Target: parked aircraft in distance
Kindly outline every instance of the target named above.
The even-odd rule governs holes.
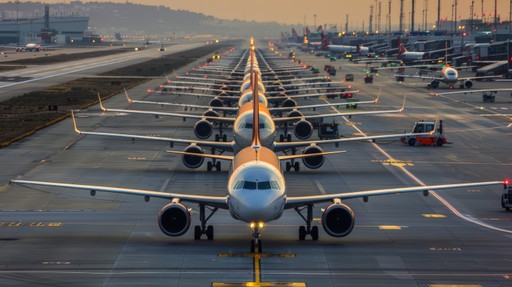
[[[355,224],[355,212],[342,201],[349,199],[362,198],[367,201],[370,196],[415,192],[422,192],[427,196],[429,190],[484,186],[502,184],[502,181],[495,181],[408,187],[329,194],[301,196],[288,196],[284,177],[281,171],[280,161],[291,158],[304,158],[317,156],[320,154],[307,154],[278,156],[271,150],[263,146],[260,141],[260,128],[254,128],[252,132],[252,143],[233,156],[170,151],[174,153],[197,157],[213,157],[219,159],[230,160],[232,163],[227,184],[227,195],[223,196],[172,193],[159,191],[102,186],[23,180],[17,179],[10,182],[22,185],[35,185],[90,190],[90,194],[94,196],[99,191],[144,196],[146,201],[153,197],[171,200],[158,213],[158,223],[162,232],[169,236],[182,236],[189,230],[191,223],[191,211],[182,202],[195,203],[199,205],[199,212],[200,224],[194,227],[194,239],[199,240],[205,234],[208,240],[214,239],[214,228],[206,223],[218,209],[228,210],[233,218],[247,223],[252,233],[251,252],[261,252],[261,233],[266,223],[279,219],[287,209],[295,209],[305,221],[306,225],[299,227],[299,240],[304,240],[308,234],[314,241],[319,239],[319,230],[317,226],[312,226],[314,204],[331,202],[329,206],[323,210],[321,220],[324,231],[329,235],[335,237],[344,237],[351,233]],[[257,81],[258,73],[253,73],[253,118],[252,127],[259,127],[259,107]],[[340,152],[324,152],[320,155],[334,154]],[[302,210],[306,210],[306,216],[302,215]],[[206,208],[211,212],[206,214]]]

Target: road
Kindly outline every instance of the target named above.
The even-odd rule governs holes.
[[[203,43],[187,43],[170,46],[165,52],[159,51],[160,46],[151,46],[141,51],[135,51],[100,57],[90,58],[68,62],[64,62],[46,65],[30,66],[26,68],[12,70],[0,73],[0,92],[0,101],[6,100],[14,96],[29,92],[43,89],[54,85],[83,77],[97,74],[126,66],[144,62],[164,55],[171,54],[198,47],[203,45]],[[28,57],[33,53],[26,52],[22,54]],[[73,49],[67,49],[69,53],[77,52]]]
[[[180,157],[164,153],[169,144],[82,136],[73,133],[71,120],[66,120],[1,150],[0,186],[0,249],[0,286],[116,286],[137,285],[196,286],[247,286],[246,282],[260,281],[260,286],[274,286],[263,282],[280,282],[287,286],[512,286],[510,262],[512,231],[512,215],[500,207],[501,186],[443,191],[424,197],[421,193],[373,197],[366,204],[361,200],[345,201],[356,212],[356,225],[353,232],[345,238],[330,238],[321,228],[319,241],[298,241],[298,226],[304,223],[294,211],[288,211],[277,221],[269,223],[263,232],[263,255],[249,254],[250,232],[246,225],[236,221],[225,211],[216,212],[209,223],[215,226],[215,241],[194,241],[192,228],[183,237],[169,238],[160,232],[156,218],[158,211],[167,202],[155,199],[147,203],[140,197],[100,193],[91,198],[88,192],[61,189],[6,186],[10,178],[96,184],[224,196],[227,182],[226,164],[221,172],[206,172],[206,166],[192,171],[183,166]],[[510,177],[512,172],[511,135],[511,98],[507,95],[498,95],[496,103],[481,103],[480,96],[432,97],[422,81],[396,82],[390,71],[377,75],[373,84],[364,84],[362,67],[346,62],[335,62],[340,67],[334,80],[341,80],[348,71],[357,75],[353,87],[362,91],[358,98],[370,100],[381,90],[380,107],[400,106],[407,93],[405,113],[340,119],[343,135],[399,133],[411,129],[415,121],[442,118],[450,145],[440,147],[410,147],[397,141],[340,145],[347,153],[331,156],[320,169],[285,173],[289,195],[295,196],[416,185],[498,180]],[[121,132],[191,138],[192,121],[151,116],[101,113],[98,107],[92,107],[89,111],[78,115],[78,126],[84,130]],[[194,97],[159,95],[145,96],[145,91],[161,83],[156,79],[129,91],[133,98],[204,104],[208,101]],[[308,64],[319,67],[329,64],[328,60],[299,52],[298,57]],[[118,108],[128,107],[123,94],[108,100],[105,105]],[[317,205],[314,210],[315,224],[320,225],[321,209],[327,205]],[[191,204],[193,225],[198,223],[197,207]],[[508,84],[482,82],[474,86],[480,88]],[[300,103],[317,103],[323,100],[309,99]],[[180,110],[156,106],[155,110]]]

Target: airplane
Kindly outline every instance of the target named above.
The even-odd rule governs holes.
[[[451,89],[454,85],[458,83],[461,89],[465,88],[470,89],[473,85],[473,80],[489,79],[493,79],[500,78],[500,76],[482,76],[466,77],[460,78],[457,69],[447,64],[441,69],[439,76],[410,75],[400,74],[395,74],[396,80],[399,82],[403,82],[407,78],[416,78],[426,80],[431,80],[430,84],[427,85],[427,88],[431,88],[435,89],[438,88],[440,83],[448,84]]]
[[[210,157],[231,161],[226,196],[217,196],[193,194],[184,194],[151,190],[125,188],[106,186],[12,179],[9,184],[32,185],[89,190],[92,197],[98,191],[143,196],[146,202],[152,197],[165,199],[171,201],[161,208],[158,214],[158,225],[163,233],[172,237],[182,236],[189,230],[191,223],[191,211],[183,202],[198,204],[200,225],[194,226],[194,239],[199,241],[204,234],[208,240],[214,240],[214,228],[206,223],[218,209],[228,210],[233,219],[247,223],[252,233],[251,252],[257,253],[262,251],[261,235],[265,224],[279,219],[285,210],[293,209],[305,220],[305,226],[299,226],[299,240],[305,240],[308,235],[315,241],[319,239],[319,228],[313,225],[313,205],[321,203],[331,203],[322,211],[321,222],[324,231],[329,235],[335,237],[344,237],[350,234],[355,224],[355,212],[343,201],[360,197],[367,203],[368,197],[421,191],[426,197],[430,190],[434,190],[484,186],[503,184],[503,181],[494,181],[393,188],[317,195],[297,196],[288,195],[285,179],[281,169],[280,161],[292,158],[306,158],[318,156],[318,154],[309,154],[278,156],[274,151],[262,145],[260,138],[260,129],[256,128],[252,130],[252,143],[233,156],[171,151],[169,153],[180,154],[195,157]],[[254,83],[253,88],[252,127],[259,127],[259,113],[258,90]],[[322,152],[321,156],[336,154],[341,152]],[[253,72],[253,83],[257,82],[258,75]],[[306,209],[306,217],[302,214]]]
[[[369,49],[370,48],[359,45],[354,46],[348,45],[340,45],[330,44],[330,42],[326,35],[324,34],[322,26],[320,25],[317,30],[317,31],[321,33],[321,49],[323,50],[327,50],[331,52],[340,53],[349,53],[362,55],[366,55],[369,53]]]
[[[430,95],[436,96],[440,96],[460,94],[465,94],[482,93],[482,98],[483,102],[495,102],[495,94],[499,93],[500,92],[511,92],[511,97],[512,95],[512,88],[502,88],[498,89],[485,89],[466,91],[444,92],[446,93],[433,93]]]
[[[226,151],[236,153],[250,143],[251,137],[252,122],[251,115],[252,104],[248,102],[241,107],[236,118],[222,117],[210,110],[201,115],[195,115],[175,113],[152,112],[136,110],[106,109],[99,98],[102,110],[127,113],[172,116],[197,119],[198,121],[194,126],[194,133],[199,140],[190,140],[161,137],[134,135],[128,134],[93,132],[84,132],[79,130],[73,117],[75,130],[78,134],[136,139],[163,141],[188,145],[185,149],[185,152],[204,153],[203,147],[212,148],[212,154],[216,150],[222,152]],[[274,119],[271,115],[264,102],[265,96],[258,94],[262,140],[265,146],[277,151],[284,151],[291,150],[294,155],[297,148],[302,147],[302,153],[322,153],[320,145],[326,144],[336,144],[353,141],[362,141],[403,137],[404,134],[381,135],[366,137],[343,138],[327,140],[319,140],[291,142],[291,136],[287,132],[288,125],[285,125],[285,133],[280,136],[280,142],[276,142],[276,129],[275,124],[280,122],[295,121],[294,132],[297,138],[302,139],[309,138],[312,134],[313,126],[307,119],[325,117],[325,115],[314,115],[306,116],[299,114],[294,115],[290,113],[288,117]],[[182,160],[185,166],[189,168],[199,168],[204,161],[184,156]],[[323,158],[319,156],[309,161],[305,159],[302,163],[307,167],[313,169],[319,168],[323,163]],[[233,125],[234,139],[230,142],[226,142],[226,134],[222,135],[223,124]],[[212,122],[219,122],[219,132],[216,136],[215,141],[205,141],[211,136],[213,129]],[[293,169],[299,172],[299,163],[292,160],[286,164],[287,171]],[[218,172],[221,167],[220,162],[213,161],[208,163],[207,170],[211,171],[214,167]],[[367,114],[376,114],[388,112],[402,112],[405,104],[405,99],[401,109],[386,111],[375,111],[363,112]],[[334,113],[326,116],[358,115],[362,113]],[[261,81],[252,85],[257,87],[259,93]],[[282,143],[285,139],[290,142],[286,144]],[[222,138],[225,142],[217,142]],[[248,94],[253,95],[252,90]]]

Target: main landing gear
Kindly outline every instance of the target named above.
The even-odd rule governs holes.
[[[201,224],[200,226],[196,225],[194,228],[194,239],[199,241],[204,233],[209,241],[214,239],[214,231],[213,226],[210,225],[206,226],[207,222],[211,217],[218,209],[217,207],[213,208],[208,207],[203,204],[199,205],[200,212],[199,219],[200,217]],[[206,207],[210,212],[209,214],[206,218]]]
[[[219,133],[217,134],[215,134],[215,141],[218,141],[216,142],[223,140],[221,141],[225,142],[227,141],[227,137],[226,134],[223,133],[223,123],[219,123]]]
[[[295,209],[298,214],[303,218],[306,223],[306,226],[300,226],[299,229],[299,240],[303,241],[304,240],[305,240],[307,235],[310,235],[312,240],[316,241],[319,237],[319,233],[318,226],[311,226],[311,223],[313,219],[313,206],[312,204],[308,204],[307,206],[301,208],[297,207]],[[302,212],[305,208],[306,210],[306,216],[303,215]]]
[[[300,168],[300,166],[299,162],[295,161],[295,159],[291,159],[290,161],[286,162],[286,167],[285,165],[286,171],[287,172],[288,172],[293,168],[295,172],[299,172]],[[294,155],[296,154],[296,149],[294,148],[292,148],[291,152],[293,156]]]
[[[207,162],[207,171],[212,171],[215,167],[216,171],[221,171],[221,162],[214,158],[211,161]],[[215,154],[215,149],[213,146],[211,153],[214,154]],[[220,152],[221,155],[224,152]]]

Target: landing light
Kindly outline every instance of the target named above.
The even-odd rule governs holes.
[[[263,222],[259,222],[258,227],[260,228],[258,229],[263,229],[264,225],[264,223]]]
[[[256,224],[253,222],[250,223],[250,228],[253,229],[255,228]]]

